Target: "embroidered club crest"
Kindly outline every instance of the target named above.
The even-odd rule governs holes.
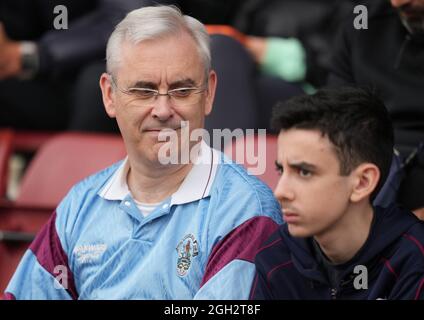
[[[178,256],[177,265],[177,274],[182,277],[186,275],[190,267],[193,258],[198,255],[198,244],[196,238],[192,234],[188,234],[179,242],[176,248]]]

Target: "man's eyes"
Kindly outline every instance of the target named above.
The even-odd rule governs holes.
[[[281,175],[283,174],[283,169],[282,165],[278,164],[280,163],[275,162],[275,166],[276,170],[280,176]]]
[[[312,176],[313,174],[313,172],[307,169],[303,168],[293,168],[296,173],[302,178],[308,178]],[[283,166],[275,162],[276,170],[280,176],[281,175],[282,175],[284,171],[284,170]]]
[[[311,176],[312,176],[312,172],[306,169],[301,168],[297,170],[299,171],[298,172],[299,176],[304,177],[302,178],[307,178]]]
[[[128,90],[128,94],[134,95],[141,98],[151,98],[158,95],[159,94],[157,90],[141,88],[133,88]],[[168,93],[170,96],[180,98],[188,97],[192,92],[195,88],[181,88],[177,89],[169,90]]]
[[[190,94],[193,90],[193,88],[179,88],[181,89],[176,89],[172,90],[169,92],[172,96],[181,98],[189,96]]]
[[[154,90],[150,89],[136,88],[132,88],[134,89],[129,89],[128,92],[133,95],[143,98],[150,98],[155,96],[157,92]]]

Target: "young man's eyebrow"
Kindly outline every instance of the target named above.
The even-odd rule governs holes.
[[[289,165],[291,168],[300,169],[306,170],[313,171],[317,170],[317,167],[315,165],[305,162],[301,161],[303,162],[293,162],[289,163]]]

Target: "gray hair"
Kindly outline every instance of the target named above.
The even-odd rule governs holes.
[[[115,28],[108,41],[106,51],[106,67],[108,73],[113,74],[116,70],[117,66],[120,62],[120,50],[123,42],[128,41],[133,44],[137,44],[145,40],[151,40],[173,35],[179,32],[187,32],[194,40],[197,46],[199,54],[204,64],[206,74],[208,74],[211,68],[210,38],[203,24],[191,16],[183,15],[177,7],[173,6],[152,6],[145,7],[131,11]]]

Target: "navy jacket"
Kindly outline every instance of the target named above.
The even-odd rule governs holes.
[[[423,103],[424,97],[423,83],[424,79],[424,38],[411,37],[402,23],[398,13],[387,0],[374,1],[370,2],[369,24],[367,30],[355,29],[352,24],[353,18],[346,19],[345,23],[340,28],[340,33],[334,43],[333,54],[328,84],[334,86],[355,84],[373,88],[377,88],[392,118],[395,130],[396,148],[403,154],[411,152],[414,147],[424,140],[424,107]],[[406,150],[402,150],[407,146]]]
[[[375,217],[369,236],[365,244],[351,260],[343,264],[337,266],[337,271],[341,273],[341,281],[337,287],[332,287],[325,274],[315,257],[310,238],[293,238],[288,232],[287,225],[282,225],[264,244],[257,254],[255,261],[257,272],[251,291],[250,299],[366,299],[370,300],[381,299],[424,299],[424,222],[420,221],[410,212],[392,205],[386,209],[375,207]],[[368,278],[368,289],[356,289],[354,283],[356,277],[361,273],[354,273],[354,267],[361,264],[367,268]]]

